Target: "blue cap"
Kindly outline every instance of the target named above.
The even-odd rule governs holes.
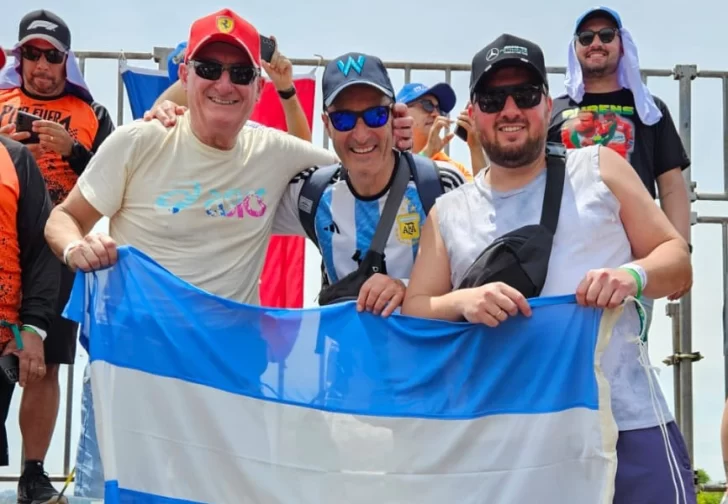
[[[408,104],[425,95],[434,95],[438,100],[441,112],[448,114],[455,106],[457,99],[454,90],[449,84],[442,82],[429,87],[420,83],[414,83],[406,84],[398,93],[396,99],[397,102]]]
[[[575,27],[575,34],[578,32],[580,25],[590,17],[600,14],[610,18],[614,21],[618,28],[622,29],[622,23],[621,18],[618,13],[614,10],[610,8],[602,6],[596,6],[591,8],[584,13],[577,19]]]
[[[182,41],[184,42],[179,43],[175,49],[168,55],[167,60],[167,65],[170,81],[170,82],[175,83],[178,79],[178,71],[179,65],[184,59],[185,51],[187,47],[187,41]]]
[[[340,92],[351,85],[360,84],[368,85],[377,89],[394,100],[395,92],[386,68],[381,60],[374,56],[358,53],[348,53],[330,61],[326,66],[322,80],[324,107],[330,106]]]

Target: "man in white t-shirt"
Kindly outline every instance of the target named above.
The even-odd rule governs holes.
[[[262,90],[259,34],[254,27],[227,8],[195,21],[191,28],[185,60],[178,70],[189,108],[170,129],[158,121],[138,121],[119,127],[103,144],[66,200],[54,210],[46,228],[46,237],[54,253],[72,269],[87,271],[108,267],[117,261],[116,244],[129,244],[145,252],[180,278],[216,295],[244,303],[258,304],[260,277],[277,207],[292,177],[310,166],[336,163],[336,154],[283,132],[248,122]],[[109,217],[109,236],[90,233],[101,217]],[[406,140],[409,133],[400,120],[399,138]]]
[[[189,109],[169,129],[158,121],[139,121],[124,125],[107,139],[65,202],[54,210],[45,232],[52,249],[69,267],[86,271],[105,267],[116,262],[116,243],[134,245],[181,278],[211,293],[245,303],[259,303],[258,279],[262,269],[276,209],[292,177],[310,166],[337,163],[336,154],[280,131],[247,122],[261,93],[259,34],[254,27],[228,9],[199,19],[192,25],[185,62],[180,67],[180,80],[186,90]],[[89,233],[103,215],[110,218],[110,237]]]

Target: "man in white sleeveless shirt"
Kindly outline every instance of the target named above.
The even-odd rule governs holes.
[[[491,283],[475,288],[454,290],[478,255],[499,236],[540,220],[546,180],[546,136],[552,107],[542,50],[532,42],[504,34],[473,57],[470,91],[475,127],[491,163],[472,182],[438,198],[423,229],[422,240],[406,294],[402,312],[414,316],[481,323],[494,327],[512,317],[532,315],[527,301],[521,293],[504,283]],[[611,309],[620,305],[627,296],[637,296],[640,291],[654,300],[689,288],[693,280],[688,245],[656,205],[628,161],[609,149],[595,146],[568,151],[561,208],[542,296],[576,293],[578,304]],[[665,416],[669,443],[680,470],[674,481],[660,424],[651,398],[647,373],[638,361],[640,347],[631,341],[639,332],[639,317],[634,309],[625,309],[601,363],[611,387],[613,413],[619,429],[615,503],[645,504],[695,501],[690,461],[681,435],[666,406],[661,391],[657,390],[657,405]]]

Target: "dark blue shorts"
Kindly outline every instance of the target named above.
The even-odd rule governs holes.
[[[696,504],[696,493],[693,481],[693,472],[685,442],[675,422],[671,422],[666,425],[669,440],[679,472],[674,470],[679,500],[676,501],[675,487],[668,462],[668,455],[662,433],[659,426],[650,428],[628,431],[620,431],[617,446],[618,465],[617,470],[614,504],[672,504],[678,502],[682,504]],[[684,487],[687,501],[683,499],[683,495],[680,480]]]

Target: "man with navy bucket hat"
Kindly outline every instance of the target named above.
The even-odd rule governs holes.
[[[595,145],[603,145],[617,152],[631,164],[653,198],[659,196],[661,206],[671,224],[685,239],[689,239],[690,211],[688,194],[682,171],[691,164],[665,102],[651,94],[641,78],[636,44],[618,13],[609,7],[600,6],[589,9],[578,18],[568,45],[568,61],[565,81],[566,93],[554,99],[549,132],[549,141],[563,143],[569,150]],[[669,411],[663,411],[665,418],[657,426],[652,415],[652,408],[620,407],[613,410],[620,431],[615,502],[644,503],[675,502],[674,482],[680,483],[689,502],[695,502],[691,463],[681,434]],[[680,471],[672,475],[665,460],[665,449],[661,431],[664,427]],[[653,299],[643,297],[641,301],[646,308],[647,330],[652,316]],[[671,300],[678,299],[687,291],[680,291],[667,297]]]
[[[466,180],[470,181],[486,164],[485,156],[481,145],[477,137],[473,132],[472,120],[469,115],[467,109],[462,112],[455,121],[446,117],[456,106],[457,99],[456,94],[452,87],[447,82],[441,82],[431,86],[420,83],[408,83],[397,94],[396,101],[407,105],[410,116],[414,119],[413,132],[413,151],[436,161],[448,162],[459,170]],[[449,157],[443,150],[456,135],[449,130],[453,123],[465,129],[467,136],[466,140],[471,156],[471,169],[467,168],[462,164]]]

